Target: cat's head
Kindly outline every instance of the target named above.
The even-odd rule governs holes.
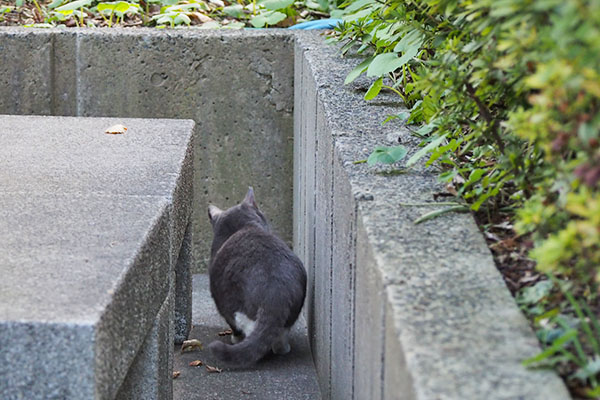
[[[208,208],[208,215],[215,234],[228,236],[243,228],[251,225],[260,227],[270,232],[270,228],[265,216],[256,205],[253,188],[249,187],[248,191],[242,202],[226,210],[222,210],[211,204]]]

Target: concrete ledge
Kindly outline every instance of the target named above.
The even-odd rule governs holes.
[[[292,234],[292,184],[293,34],[284,30],[218,30],[94,29],[29,29],[0,27],[0,114],[21,114],[158,118],[187,118],[196,121],[196,137],[193,160],[196,177],[194,186],[193,241],[195,272],[205,271],[208,259],[211,229],[206,217],[207,203],[228,204],[242,197],[251,183],[275,229],[290,245]],[[257,159],[270,161],[257,163]]]
[[[302,256],[314,282],[314,310],[309,322],[317,336],[313,348],[323,391],[336,399],[564,399],[569,397],[562,381],[552,372],[526,370],[520,361],[539,352],[537,341],[504,284],[480,233],[470,215],[448,215],[417,225],[412,222],[430,207],[403,207],[400,203],[431,202],[435,192],[442,189],[434,174],[422,165],[403,175],[385,175],[385,168],[353,163],[367,157],[375,145],[406,144],[414,153],[419,145],[403,125],[391,122],[382,127],[381,122],[387,115],[397,113],[399,109],[390,107],[397,99],[383,96],[368,104],[361,99],[369,82],[359,80],[351,87],[342,86],[345,75],[360,61],[341,58],[334,47],[325,45],[322,37],[313,33],[298,33],[296,48],[296,78],[295,117],[302,122],[295,124],[295,137],[301,144],[295,157],[295,247]],[[306,231],[315,230],[313,251]]]
[[[0,116],[0,179],[2,186],[0,197],[0,260],[3,278],[0,284],[0,390],[3,398],[114,398],[126,377],[129,386],[139,389],[142,382],[154,382],[155,398],[171,398],[171,389],[159,389],[157,381],[170,383],[170,364],[162,362],[172,354],[174,295],[191,310],[191,296],[184,298],[187,293],[175,293],[175,259],[189,260],[189,246],[181,246],[191,212],[191,155],[193,121],[57,117]],[[107,135],[103,130],[119,122],[129,128],[125,135]],[[145,355],[139,355],[143,343]]]

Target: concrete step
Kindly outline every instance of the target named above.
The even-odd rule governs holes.
[[[244,400],[249,399],[272,400],[292,400],[301,399],[312,400],[321,398],[313,362],[309,347],[305,321],[302,317],[293,328],[290,336],[291,352],[284,356],[270,355],[251,368],[238,370],[223,368],[222,373],[210,373],[206,370],[205,365],[223,367],[210,355],[207,349],[181,353],[180,346],[176,346],[175,351],[174,370],[181,373],[173,382],[174,400]],[[218,336],[219,332],[224,331],[228,326],[218,313],[210,294],[208,276],[204,274],[193,275],[193,328],[189,339],[199,339],[205,347],[215,339],[229,340]],[[206,364],[195,368],[188,364],[196,359]]]

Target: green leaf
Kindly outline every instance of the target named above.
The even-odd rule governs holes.
[[[467,187],[478,181],[487,171],[484,169],[473,169],[464,185],[466,187]]]
[[[367,76],[380,76],[392,72],[401,67],[416,56],[420,47],[417,46],[409,49],[401,57],[397,57],[396,53],[386,53],[378,55],[370,64],[367,70]]]
[[[375,165],[376,163],[391,164],[400,160],[405,157],[407,153],[407,149],[403,146],[399,145],[399,146],[388,147],[384,146],[377,146],[368,158],[367,161],[368,165]]]
[[[364,97],[365,100],[371,100],[377,96],[381,90],[381,89],[383,85],[383,78],[381,77],[375,81],[370,87],[366,93]]]
[[[295,0],[266,0],[260,3],[263,6],[268,10],[272,10],[274,11],[284,9],[289,7],[293,5]]]
[[[118,2],[116,6],[115,11],[119,13],[124,13],[130,10],[131,9],[135,9],[139,6],[125,2],[121,1],[122,2]]]
[[[174,18],[174,22],[176,25],[183,24],[181,23],[188,25],[191,23],[191,19],[184,13],[178,13],[176,17]]]
[[[370,16],[373,10],[370,6],[367,8],[356,12],[356,13],[349,15],[343,15],[342,20],[346,22],[350,22],[354,21]]]
[[[77,0],[72,2],[71,2],[57,8],[56,7],[56,11],[62,12],[67,11],[72,11],[77,10],[83,7],[86,7],[91,4],[92,0]]]
[[[47,6],[49,9],[53,9],[59,6],[63,3],[63,0],[54,0]]]
[[[250,19],[250,23],[256,28],[261,28],[267,25],[274,25],[286,18],[286,14],[279,12],[275,11],[268,11],[263,13],[262,13],[255,16]]]
[[[536,283],[535,285],[523,288],[517,296],[517,303],[525,305],[536,304],[549,295],[554,285],[551,280],[546,280]]]
[[[246,25],[242,22],[237,21],[239,22],[234,22],[228,24],[228,25],[221,27],[224,29],[243,29],[245,26]],[[219,23],[216,21],[209,21],[209,22],[202,25],[203,27],[206,25],[213,23],[217,26],[214,27],[219,27]],[[207,28],[210,27],[209,25]]]
[[[473,41],[464,46],[462,49],[462,51],[466,53],[470,53],[475,51],[480,48],[483,44],[483,42]]]
[[[254,28],[263,28],[266,24],[267,23],[266,18],[263,14],[259,14],[250,18],[250,22]]]
[[[104,3],[100,3],[97,5],[97,9],[99,12],[108,11],[106,10],[111,11],[115,10],[116,6],[116,4],[114,3],[110,3],[102,2]]]
[[[358,10],[363,7],[369,4],[375,3],[375,0],[356,0],[358,1],[353,1],[349,6],[344,9],[345,14],[351,13]]]
[[[403,52],[403,53],[415,48],[418,50],[422,44],[424,40],[423,34],[418,30],[413,30],[406,34],[402,38],[396,45],[393,50],[395,53]]]
[[[345,85],[350,83],[352,82],[362,74],[368,67],[374,58],[375,57],[369,57],[355,67],[347,76],[344,82]]]
[[[579,125],[578,132],[578,136],[582,142],[586,144],[587,145],[591,139],[595,139],[598,138],[599,134],[599,130],[598,128],[594,129],[594,128],[591,124],[587,123],[583,123]]]
[[[571,329],[566,332],[550,346],[547,349],[535,356],[527,359],[522,362],[524,366],[530,366],[537,363],[542,361],[547,358],[559,351],[564,349],[565,346],[577,336],[577,332],[575,329]]]
[[[406,166],[409,167],[413,165],[424,156],[431,151],[440,145],[445,139],[447,135],[445,134],[435,139],[412,155],[407,161]]]
[[[286,14],[281,12],[276,11],[271,13],[271,14],[267,16],[266,21],[268,25],[275,25],[280,22],[284,20],[287,16]]]
[[[368,67],[367,72],[367,76],[371,77],[374,76],[380,76],[386,74],[395,70],[401,66],[399,63],[399,59],[395,53],[384,53],[376,56],[372,61]]]
[[[597,375],[600,371],[600,356],[596,355],[593,359],[587,361],[587,362],[583,368],[579,368],[576,373],[572,374],[570,378],[575,378],[580,380],[584,382],[588,379]]]
[[[229,16],[236,18],[243,18],[245,15],[243,11],[243,6],[239,4],[237,4],[233,5],[227,6],[223,8],[223,13]]]

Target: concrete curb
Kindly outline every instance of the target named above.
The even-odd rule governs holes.
[[[141,391],[153,394],[148,398],[168,399],[172,397],[170,368],[174,322],[173,308],[176,295],[180,308],[191,309],[191,293],[177,292],[175,262],[179,271],[189,270],[189,247],[180,246],[191,212],[191,155],[194,121],[22,116],[2,116],[0,120],[0,178],[2,185],[0,216],[0,266],[2,278],[0,286],[0,396],[4,399],[35,398],[133,398]],[[125,135],[107,135],[104,130],[118,122],[129,128]],[[188,331],[191,320],[179,321]]]
[[[386,116],[397,113],[399,109],[390,107],[396,99],[383,96],[372,102],[361,100],[369,82],[359,80],[349,87],[343,85],[344,77],[361,60],[341,58],[334,47],[325,45],[322,37],[314,33],[298,33],[296,47],[296,82],[301,82],[295,102],[295,138],[301,143],[295,156],[295,220],[294,243],[314,280],[314,311],[308,315],[309,327],[313,327],[313,351],[321,382],[322,392],[336,399],[569,399],[563,383],[553,372],[528,370],[520,364],[522,360],[539,352],[537,340],[504,284],[481,235],[470,215],[448,215],[416,225],[412,222],[431,207],[402,207],[402,203],[433,202],[433,194],[442,189],[433,172],[421,165],[405,174],[386,173],[391,169],[353,163],[366,158],[376,145],[393,145],[401,142],[415,152],[419,145],[405,127],[395,122],[381,125]]]

